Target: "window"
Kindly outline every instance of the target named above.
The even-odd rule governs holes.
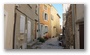
[[[45,12],[45,20],[48,20],[48,16]]]
[[[47,14],[45,12],[45,20],[47,20]]]
[[[43,18],[44,20],[48,20],[48,14],[44,12],[43,14]]]
[[[25,27],[25,16],[21,15],[20,20],[20,33],[24,33]]]
[[[45,32],[48,32],[48,26],[45,26]]]
[[[48,16],[47,13],[44,13],[44,20],[48,20]]]

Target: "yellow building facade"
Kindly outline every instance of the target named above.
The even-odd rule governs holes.
[[[51,23],[51,18],[50,20],[51,12],[51,5],[47,4],[41,4],[38,6],[40,6],[39,10],[39,14],[40,18],[39,16],[40,22],[40,36],[43,37],[46,35],[47,32],[47,36],[48,38],[51,37],[51,25],[50,27]]]
[[[60,16],[58,14],[56,9],[52,6],[51,9],[51,37],[56,37],[59,33],[60,35]]]

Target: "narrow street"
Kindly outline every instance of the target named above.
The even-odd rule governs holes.
[[[6,28],[4,28],[5,32],[4,30],[5,38],[5,49],[84,49],[84,4],[5,4],[4,7],[4,25],[5,23],[4,27]]]
[[[34,48],[37,49],[35,48],[40,49],[63,49],[65,47],[59,46],[58,42],[59,43],[59,41],[57,39],[57,37],[49,39],[46,41],[44,41],[46,42],[39,45],[37,44],[32,47],[34,50]]]

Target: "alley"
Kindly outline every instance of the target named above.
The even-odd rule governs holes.
[[[40,49],[63,49],[63,47],[61,45],[60,47],[58,43],[60,42],[56,39],[59,37],[54,37],[56,38],[51,38],[46,41],[45,42],[45,43],[40,44],[42,45],[35,45],[31,48],[34,48],[37,49],[35,48]]]
[[[5,29],[4,27],[5,33],[4,32],[5,39],[5,49],[84,49],[84,4],[5,4],[4,7],[4,20],[5,26],[4,24]]]

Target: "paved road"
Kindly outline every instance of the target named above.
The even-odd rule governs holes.
[[[57,37],[49,39],[46,41],[46,42],[40,45],[35,45],[38,46],[37,49],[63,49],[63,47],[58,45],[59,41],[58,42]],[[34,45],[33,47],[35,47]]]
[[[58,42],[57,37],[53,38],[52,38],[48,40],[44,43],[41,45],[41,49],[63,49],[63,47],[58,45],[59,41]]]

